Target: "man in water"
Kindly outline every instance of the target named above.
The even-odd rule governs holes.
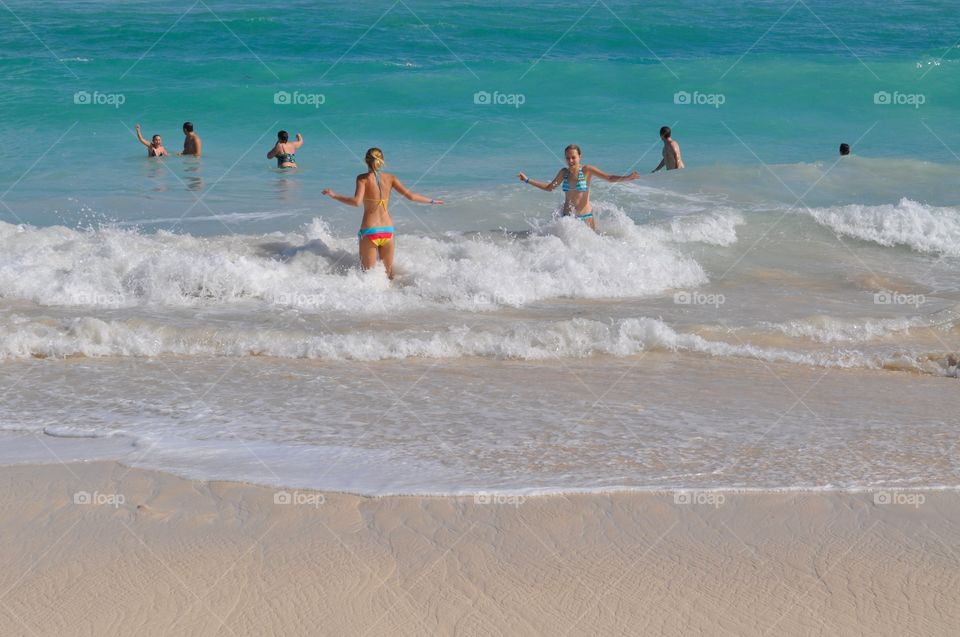
[[[672,131],[670,127],[664,126],[660,130],[660,136],[663,141],[662,159],[658,166],[651,172],[656,172],[665,167],[668,170],[681,169],[685,167],[681,156],[679,144],[671,138]]]
[[[142,136],[140,124],[136,124],[135,129],[139,142],[148,148],[148,157],[157,157],[169,155],[162,143],[161,135],[153,135],[150,143]]]
[[[847,143],[841,143],[839,149],[840,155],[842,156],[846,156],[850,155],[850,145]]]
[[[202,143],[200,138],[194,131],[193,125],[190,121],[183,124],[183,130],[185,137],[183,150],[178,154],[182,156],[192,155],[197,157],[201,156],[202,148]]]

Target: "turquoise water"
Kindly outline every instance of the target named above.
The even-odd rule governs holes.
[[[581,144],[586,160],[613,172],[653,168],[658,160],[658,128],[672,124],[690,168],[833,161],[839,141],[856,142],[855,151],[865,156],[955,164],[960,135],[956,5],[949,2],[836,3],[808,2],[511,3],[505,7],[449,2],[358,3],[348,7],[335,3],[289,2],[280,9],[255,2],[9,2],[0,36],[0,73],[5,89],[0,96],[2,187],[9,206],[0,219],[46,225],[179,218],[187,207],[185,230],[209,234],[229,231],[221,224],[188,220],[237,213],[279,213],[228,224],[230,231],[293,229],[317,214],[335,220],[356,215],[318,196],[325,185],[345,190],[362,167],[357,158],[371,145],[383,146],[391,168],[426,191],[464,200],[476,194],[483,205],[420,213],[427,218],[456,215],[455,228],[526,227],[509,189],[517,169],[545,176],[555,171],[566,143]],[[131,129],[140,122],[146,134],[160,133],[171,150],[181,147],[181,121],[194,121],[207,151],[200,165],[171,159],[165,171],[146,161]],[[297,176],[279,176],[264,157],[280,127],[306,137]],[[955,203],[954,190],[945,185],[916,192],[909,170],[898,194],[941,205]],[[873,104],[877,91],[924,95],[922,106]],[[474,104],[477,91],[523,95],[522,106]],[[123,105],[77,105],[75,92],[122,94]],[[273,103],[276,91],[325,96],[322,106]],[[674,94],[723,94],[722,106],[674,104]],[[489,206],[508,206],[515,221],[486,218]],[[730,185],[749,191],[754,179]],[[192,193],[207,192],[198,206]]]
[[[188,475],[370,493],[546,492],[635,488],[788,488],[960,487],[954,451],[960,333],[960,57],[957,6],[950,2],[515,2],[504,5],[409,1],[374,3],[132,2],[0,2],[0,358],[0,463],[58,458],[111,458]],[[389,204],[397,229],[396,279],[358,269],[356,230],[361,214],[320,195],[325,186],[349,193],[367,147],[377,145],[405,184],[447,205]],[[554,219],[561,199],[517,182],[519,169],[539,179],[554,176],[567,143],[582,146],[585,161],[614,174],[639,169],[644,178],[627,184],[592,183],[591,195],[600,234],[573,219]],[[188,119],[205,142],[202,159],[148,159],[132,133],[135,123],[176,152]],[[280,171],[265,156],[280,128],[305,135],[296,171]],[[672,125],[688,168],[648,175],[659,161],[659,126]],[[838,160],[839,142],[853,143],[855,156]]]

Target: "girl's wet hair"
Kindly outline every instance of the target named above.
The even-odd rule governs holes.
[[[565,149],[565,153],[571,150],[575,150],[577,152],[578,156],[582,156],[582,154],[581,150],[579,146],[575,144],[569,144]]]
[[[378,148],[374,147],[367,150],[364,160],[370,170],[376,172],[380,170],[385,163],[382,151]]]

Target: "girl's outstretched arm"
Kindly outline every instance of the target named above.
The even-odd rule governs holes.
[[[423,195],[412,192],[402,184],[398,178],[394,177],[392,181],[392,185],[394,189],[407,199],[415,202],[441,205],[445,202],[441,200],[429,198]]]
[[[349,197],[336,194],[333,190],[328,188],[323,190],[322,194],[326,195],[343,204],[356,207],[359,206],[363,198],[365,191],[365,183],[364,174],[357,177],[356,182],[355,193],[353,197]]]
[[[564,173],[564,169],[560,169],[554,179],[550,182],[542,182],[528,178],[523,172],[518,173],[518,177],[522,181],[540,189],[549,192],[554,190],[562,181]]]
[[[637,171],[633,171],[630,175],[622,176],[607,174],[594,166],[590,165],[584,167],[584,172],[595,176],[609,182],[618,182],[635,180],[640,177],[639,173]]]

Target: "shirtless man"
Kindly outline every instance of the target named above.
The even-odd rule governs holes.
[[[183,149],[178,155],[183,156],[191,155],[197,157],[201,156],[202,150],[202,143],[200,137],[194,132],[192,122],[185,122],[183,125],[183,130],[185,137]]]
[[[160,135],[153,135],[151,141],[149,142],[142,136],[140,124],[136,124],[135,129],[139,142],[148,148],[148,157],[154,157],[167,156],[168,152],[162,144],[162,140]]]
[[[685,167],[681,156],[679,144],[671,138],[671,127],[663,126],[660,130],[660,136],[664,144],[662,154],[662,159],[658,166],[652,172],[656,172],[665,167],[668,170],[681,169]]]

